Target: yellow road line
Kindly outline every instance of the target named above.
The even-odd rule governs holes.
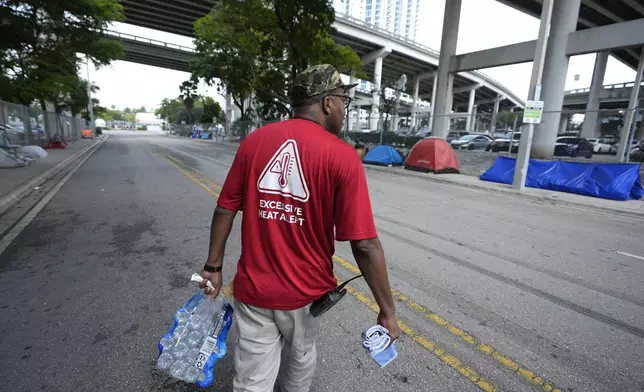
[[[192,174],[182,168],[177,164],[170,159],[167,159],[168,163],[177,169],[189,178],[199,185],[209,193],[214,196],[218,196],[219,194],[218,192],[212,189],[206,184],[205,184],[197,178]]]
[[[392,294],[394,298],[404,303],[411,310],[423,316],[438,325],[446,329],[461,340],[476,347],[483,354],[491,358],[504,367],[512,371],[530,383],[541,388],[546,391],[553,392],[561,392],[561,389],[557,387],[551,382],[547,381],[526,367],[497,350],[491,346],[481,342],[471,334],[455,326],[439,315],[422,305],[414,301],[404,294],[396,290],[392,289]],[[361,273],[358,267],[346,260],[334,254],[333,258],[336,262],[346,269],[357,275]]]
[[[474,369],[464,364],[457,358],[435,342],[426,338],[418,333],[411,327],[399,319],[398,323],[400,330],[408,336],[415,342],[433,354],[446,364],[457,371],[463,376],[482,390],[482,391],[489,392],[497,391],[497,388],[489,381],[480,376]],[[375,312],[379,313],[379,306],[366,295],[349,285],[345,287],[348,293],[355,297],[359,301]],[[336,276],[339,285],[343,282]]]
[[[555,386],[526,367],[490,346],[481,342],[471,334],[453,325],[439,315],[420,304],[410,299],[407,295],[392,289],[392,296],[405,304],[408,308],[422,315],[436,324],[446,329],[461,340],[476,347],[482,353],[491,358],[504,367],[516,373],[530,383],[549,392],[561,392],[561,389]],[[434,354],[484,391],[496,391],[495,387],[488,381],[483,379],[471,368],[462,364],[458,359],[441,348],[435,343],[420,335],[406,324],[399,322],[400,330],[412,338],[412,340]],[[222,188],[205,178],[200,179],[182,168],[183,164],[175,158],[166,155],[168,162],[215,197],[220,194],[201,181],[205,181],[220,190]],[[348,286],[347,291],[362,303],[376,312],[380,311],[378,305],[370,300],[368,296],[353,288]],[[332,259],[343,267],[356,274],[362,273],[358,267],[335,254]],[[224,295],[230,299],[233,295],[233,283],[232,281],[224,288]],[[199,177],[204,177],[199,173]]]
[[[184,170],[190,172],[197,177],[199,177],[200,181],[205,182],[211,187],[221,191],[221,187],[213,182],[209,179],[203,174],[195,169],[187,166],[182,162],[176,158],[169,155],[164,155],[167,159],[171,160],[176,164],[175,167],[179,166]]]

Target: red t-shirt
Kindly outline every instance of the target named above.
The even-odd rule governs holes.
[[[218,200],[219,206],[231,210],[243,210],[242,227],[242,250],[234,283],[234,297],[243,303],[263,308],[281,310],[295,310],[312,302],[336,286],[337,282],[333,274],[334,234],[338,241],[360,240],[377,237],[364,169],[356,151],[349,145],[314,122],[301,119],[292,119],[263,127],[250,134],[240,145]]]

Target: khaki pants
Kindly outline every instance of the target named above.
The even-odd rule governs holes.
[[[235,377],[233,384],[233,392],[271,392],[280,372],[279,383],[281,392],[308,392],[316,369],[316,347],[315,343],[321,320],[312,316],[309,311],[310,305],[291,311],[270,310],[254,307],[235,300],[234,318],[238,340],[234,350]]]

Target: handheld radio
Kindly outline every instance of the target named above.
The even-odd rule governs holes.
[[[347,292],[344,288],[348,283],[354,280],[363,276],[362,274],[350,279],[346,281],[332,290],[328,292],[318,299],[313,302],[310,309],[311,314],[315,317],[323,314],[334,306],[345,296]]]

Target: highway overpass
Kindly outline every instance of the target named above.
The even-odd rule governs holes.
[[[597,54],[592,84],[588,92],[585,117],[581,135],[585,137],[597,136],[600,118],[599,111],[603,100],[609,99],[610,92],[603,88],[603,83],[608,56],[612,55],[636,71],[636,85],[640,86],[644,69],[644,2],[640,0],[553,0],[551,12],[543,8],[544,0],[497,0],[502,3],[544,20],[551,14],[549,26],[540,32],[547,45],[544,57],[543,80],[538,89],[540,93],[539,100],[544,101],[544,114],[540,124],[536,126],[530,155],[537,158],[552,156],[557,132],[564,119],[561,110],[570,95],[577,95],[579,105],[584,97],[578,93],[567,94],[564,90],[570,56],[593,53]],[[462,0],[448,0],[446,4],[442,35],[441,62],[437,79],[438,89],[435,113],[439,116],[449,113],[449,85],[454,73],[533,61],[535,57],[537,40],[457,55],[455,51],[457,42]],[[636,121],[635,110],[640,104],[639,89],[631,89],[632,93],[627,102],[628,111],[620,133],[620,139],[625,140]],[[623,156],[625,151],[621,150],[618,155]],[[444,124],[435,124],[440,129]]]
[[[412,96],[432,101],[435,94],[435,85],[440,53],[435,50],[352,18],[338,14],[330,35],[337,43],[350,46],[363,58],[366,73],[374,84],[379,85],[381,80],[375,79],[374,75],[379,75],[386,80],[397,80],[402,74],[406,74],[409,80],[408,91]],[[122,0],[126,18],[126,23],[190,37],[194,36],[193,25],[196,20],[209,12],[213,5],[212,1],[204,0],[163,2],[159,0]],[[524,105],[524,101],[497,81],[476,70],[457,73],[454,78],[453,101],[455,107],[459,109],[463,108],[469,113],[491,113]],[[157,63],[152,65],[164,66],[179,70],[179,52],[166,63],[161,63],[142,49],[137,53],[128,53],[125,60],[140,62]],[[377,114],[379,97],[374,93],[373,98],[372,113]]]
[[[119,38],[124,43],[125,55],[124,60],[137,63],[181,71],[189,73],[189,62],[194,54],[194,48],[167,43],[160,41],[112,31],[108,31],[109,34]],[[627,106],[632,89],[633,83],[621,83],[604,86],[600,96],[601,109],[623,109]],[[584,110],[589,98],[590,87],[565,91],[564,108],[572,110]],[[411,98],[403,97],[401,104],[404,111],[409,111],[412,105],[412,94],[406,94]],[[455,101],[455,111],[467,112],[467,103]],[[364,101],[368,96],[368,90],[357,90],[359,100]],[[476,101],[474,105],[486,105],[493,104],[493,99]],[[644,86],[642,92],[640,96],[644,96]],[[644,100],[640,104],[644,106]],[[365,103],[360,106],[367,106]]]

